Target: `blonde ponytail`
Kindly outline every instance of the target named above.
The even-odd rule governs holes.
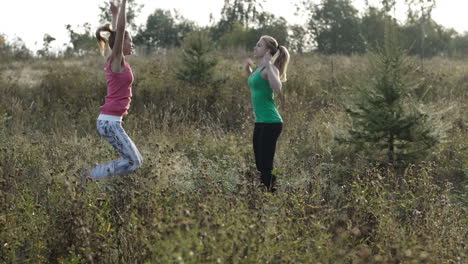
[[[270,36],[265,35],[260,38],[260,39],[265,41],[265,42],[273,57],[273,64],[278,68],[280,80],[283,82],[287,82],[287,70],[290,58],[290,55],[286,47],[278,45],[278,43],[274,38]]]
[[[282,82],[286,82],[287,80],[287,70],[290,58],[290,56],[288,50],[283,46],[279,46],[278,48],[279,54],[277,58],[274,63],[274,65],[278,68],[280,77],[280,79]]]
[[[112,50],[115,40],[116,33],[112,28],[112,27],[110,23],[106,23],[97,29],[96,34],[96,36],[101,54],[104,55],[106,47],[107,43]],[[102,36],[103,31],[104,32],[108,33],[108,37],[107,38]],[[129,32],[125,32],[126,35]]]

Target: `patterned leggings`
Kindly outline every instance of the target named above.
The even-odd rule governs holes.
[[[98,165],[91,170],[91,179],[100,179],[117,175],[123,175],[131,173],[141,167],[143,159],[140,153],[121,125],[121,121],[110,121],[97,119],[97,129],[100,135],[104,137],[120,155],[121,159]]]

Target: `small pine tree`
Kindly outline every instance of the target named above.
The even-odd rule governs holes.
[[[214,49],[210,38],[206,32],[202,31],[196,31],[188,34],[182,44],[183,50],[181,62],[181,66],[176,70],[176,77],[180,80],[195,85],[203,85],[210,84],[214,82],[213,72],[217,62],[215,58],[211,54]]]
[[[398,45],[397,35],[393,27],[387,26],[386,30],[384,48],[370,55],[372,76],[369,87],[358,89],[360,100],[353,109],[346,109],[353,121],[353,127],[349,132],[349,138],[339,140],[357,146],[359,150],[363,150],[375,161],[380,161],[375,158],[377,153],[382,151],[386,152],[386,162],[397,167],[401,167],[422,157],[437,143],[437,138],[432,134],[431,129],[427,122],[427,116],[410,104],[405,102],[405,97],[409,92],[409,82],[405,79],[413,67],[405,53]]]

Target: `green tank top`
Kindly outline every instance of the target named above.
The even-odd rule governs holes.
[[[255,115],[255,123],[282,123],[283,121],[278,111],[274,100],[274,96],[273,91],[269,84],[269,81],[264,79],[261,75],[261,73],[264,69],[263,67],[261,70],[250,75],[248,79],[248,84],[250,88],[252,101],[253,106]]]

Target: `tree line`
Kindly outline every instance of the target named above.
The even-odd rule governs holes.
[[[135,20],[143,6],[138,4],[138,0],[130,0],[128,18],[130,29],[134,36],[134,41],[138,48],[146,54],[169,48],[180,47],[188,33],[196,31],[205,31],[216,47],[251,49],[261,35],[271,35],[295,52],[301,53],[309,51],[315,51],[321,54],[337,54],[341,55],[362,54],[383,46],[385,25],[390,23],[397,29],[402,47],[411,55],[429,58],[434,56],[465,57],[468,52],[468,33],[458,33],[453,29],[442,26],[431,18],[431,12],[435,5],[435,0],[405,0],[408,6],[407,19],[403,24],[391,16],[396,0],[380,0],[381,8],[367,4],[364,13],[359,13],[350,0],[322,0],[318,3],[311,0],[302,1],[295,5],[308,20],[302,25],[288,23],[286,19],[265,11],[266,0],[225,0],[219,21],[212,21],[211,25],[202,27],[184,17],[175,11],[157,9],[149,15],[144,25],[136,25]],[[80,55],[97,52],[97,48],[94,37],[94,30],[88,22],[77,27],[65,25],[70,38],[70,42],[63,55]],[[0,43],[0,52],[21,51],[24,57],[24,46],[21,41],[7,43],[3,37]],[[50,52],[50,43],[56,39],[46,33],[43,48],[36,53],[40,56],[47,56]],[[100,18],[101,22],[110,21],[108,2],[99,7],[101,11]]]

